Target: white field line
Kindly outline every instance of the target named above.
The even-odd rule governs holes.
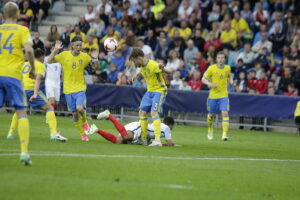
[[[236,161],[255,161],[276,162],[300,162],[300,160],[280,159],[257,158],[230,158],[222,157],[224,158],[216,157],[179,157],[159,156],[154,156],[134,155],[116,155],[86,154],[66,153],[53,152],[49,152],[37,151],[36,152],[32,151],[31,155],[34,156],[39,156],[60,157],[80,157],[101,158],[145,158],[158,159],[179,160],[215,160]],[[17,156],[20,154],[18,153],[0,153],[0,157],[9,156]]]

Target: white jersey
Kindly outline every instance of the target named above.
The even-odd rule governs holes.
[[[134,143],[140,139],[141,135],[141,127],[139,122],[132,122],[126,125],[125,126],[126,131],[131,131],[134,133],[134,137],[132,143]],[[172,133],[170,127],[163,123],[161,123],[161,138],[163,138],[167,140],[171,140],[172,138]],[[155,137],[154,131],[153,124],[149,124],[148,126],[147,133],[147,138],[150,139],[154,139]]]
[[[61,77],[62,67],[60,63],[53,63],[49,64],[48,61],[48,57],[45,58],[46,72],[46,76],[45,81],[47,86],[47,82],[53,84],[55,84],[60,85],[61,79]]]

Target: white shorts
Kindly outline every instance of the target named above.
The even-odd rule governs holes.
[[[60,88],[61,90],[60,84],[48,82],[48,83],[45,84],[46,91],[46,95],[47,99],[51,98],[55,98],[55,99],[58,103],[60,99]]]

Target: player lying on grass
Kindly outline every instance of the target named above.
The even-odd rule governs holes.
[[[119,135],[117,136],[105,131],[97,128],[96,124],[91,125],[89,133],[90,134],[98,133],[99,134],[107,140],[113,143],[120,144],[143,144],[143,142],[141,138],[141,127],[139,122],[132,122],[126,125],[125,126],[118,121],[108,110],[105,111],[100,113],[97,117],[97,119],[107,119],[111,121],[112,122],[119,133]],[[171,131],[174,125],[174,119],[170,117],[165,117],[161,126],[161,138],[164,138],[167,142],[163,145],[170,146],[175,146],[172,139],[172,133]],[[149,124],[148,127],[147,132],[147,136],[148,144],[151,140],[155,139],[155,136],[153,124]]]
[[[53,141],[59,141],[66,142],[68,139],[60,135],[57,130],[57,122],[55,114],[52,106],[48,103],[47,99],[43,93],[39,90],[41,81],[43,79],[46,69],[44,63],[43,65],[44,59],[44,53],[41,49],[37,49],[34,51],[35,59],[34,63],[35,65],[35,79],[31,78],[29,74],[31,67],[30,62],[25,62],[23,65],[23,70],[22,81],[26,96],[27,101],[30,106],[34,108],[42,109],[42,110],[46,111],[46,119],[48,123],[50,131],[50,139]],[[18,120],[17,113],[14,113],[11,124],[8,134],[7,138],[12,139],[14,133],[18,126]]]

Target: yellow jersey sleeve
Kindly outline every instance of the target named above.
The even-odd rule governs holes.
[[[296,107],[294,114],[294,117],[296,117],[300,116],[300,101],[298,101]]]
[[[54,57],[54,60],[62,64],[63,64],[64,60],[65,52],[67,51],[64,51],[58,54]]]

